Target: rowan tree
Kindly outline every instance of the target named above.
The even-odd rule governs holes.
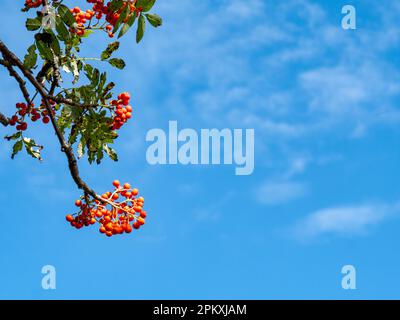
[[[80,176],[77,160],[86,156],[90,163],[100,163],[105,155],[118,162],[117,153],[111,146],[118,137],[118,131],[122,126],[130,124],[133,114],[130,94],[126,92],[114,95],[115,84],[108,80],[107,72],[102,72],[97,66],[105,62],[118,69],[124,69],[125,63],[123,59],[114,56],[120,45],[119,41],[110,40],[128,35],[132,26],[136,26],[136,43],[140,42],[144,35],[147,23],[154,27],[160,27],[163,21],[158,15],[149,13],[157,0],[83,0],[76,4],[86,8],[68,7],[63,0],[26,0],[21,11],[28,15],[25,28],[30,32],[34,32],[32,43],[27,50],[26,55],[21,59],[15,54],[0,39],[1,64],[15,81],[21,92],[21,101],[17,102],[15,114],[7,116],[0,112],[0,122],[3,126],[15,129],[12,134],[7,135],[5,139],[13,143],[12,159],[23,149],[32,157],[42,161],[41,151],[43,147],[27,134],[29,127],[35,123],[43,126],[43,130],[50,130],[47,126],[51,126],[66,158],[71,176],[78,188],[82,190],[82,196],[75,203],[78,213],[66,215],[66,220],[77,229],[99,223],[99,231],[108,236],[131,232],[144,224],[147,214],[143,209],[144,199],[138,195],[139,191],[128,183],[122,184],[117,180],[113,181],[113,190],[100,195],[95,192]],[[95,57],[82,57],[79,50],[94,31],[104,33],[104,51],[97,53]]]

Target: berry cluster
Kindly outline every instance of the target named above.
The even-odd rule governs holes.
[[[80,229],[85,226],[89,226],[95,224],[96,222],[100,224],[99,232],[109,237],[125,233],[131,233],[134,229],[138,229],[145,224],[147,213],[143,209],[144,201],[144,197],[137,197],[139,193],[137,189],[132,189],[130,184],[125,183],[122,187],[117,179],[113,183],[115,188],[114,192],[107,192],[102,195],[103,203],[97,200],[85,203],[81,199],[76,201],[75,205],[80,208],[80,211],[74,215],[67,215],[66,220],[75,228]],[[116,201],[121,198],[120,202]]]
[[[85,32],[85,24],[89,21],[95,16],[95,12],[91,10],[82,11],[79,7],[74,7],[74,8],[70,10],[74,17],[77,24],[75,29],[70,29],[70,33],[75,33],[79,36],[83,36]]]
[[[143,8],[136,8],[136,0],[132,1],[132,3],[124,2],[122,7],[116,12],[110,10],[111,1],[103,0],[87,0],[87,2],[93,4],[92,10],[83,11],[78,7],[71,9],[72,14],[73,13],[77,23],[77,27],[76,30],[71,31],[79,36],[83,36],[85,29],[85,24],[90,23],[94,16],[98,20],[102,19],[105,15],[105,19],[108,24],[102,29],[108,33],[109,37],[115,37],[112,31],[120,17],[121,12],[125,10],[126,6],[129,6],[130,13],[127,16],[123,22],[126,22],[131,14],[139,15]]]
[[[25,103],[17,103],[16,106],[17,110],[15,114],[11,118],[9,122],[10,126],[16,126],[17,131],[23,131],[27,130],[28,126],[27,122],[25,121],[27,116],[31,119],[32,122],[37,122],[41,117],[44,124],[48,124],[50,122],[50,118],[46,109],[42,104],[39,108],[35,107],[33,103],[31,103],[28,105]],[[53,107],[55,106],[55,102],[49,101],[50,105]]]
[[[125,92],[118,95],[118,100],[112,100],[111,102],[111,106],[113,107],[115,115],[113,120],[112,127],[113,130],[119,130],[132,116],[132,107],[129,105],[131,97],[130,97],[129,93]]]
[[[26,0],[25,2],[25,6],[28,8],[36,8],[42,5],[43,4],[43,0]]]

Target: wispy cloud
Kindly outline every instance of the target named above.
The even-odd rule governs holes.
[[[173,0],[160,5],[167,22],[160,32],[149,34],[153,39],[144,42],[141,49],[144,53],[137,57],[136,72],[126,72],[127,81],[137,73],[149,75],[143,80],[150,83],[143,88],[153,88],[154,81],[162,81],[164,88],[156,98],[162,102],[164,113],[188,124],[221,127],[246,127],[255,128],[257,133],[257,149],[264,150],[272,145],[285,146],[279,149],[281,159],[288,159],[293,150],[300,151],[297,142],[302,139],[311,142],[324,136],[336,136],[346,138],[364,138],[372,126],[400,122],[397,102],[400,95],[400,73],[391,59],[382,59],[382,55],[389,56],[397,52],[399,33],[396,28],[396,16],[379,11],[379,5],[371,2],[367,5],[377,8],[376,19],[380,26],[364,25],[363,30],[345,31],[340,28],[340,19],[332,19],[333,12],[321,3],[305,0],[271,1],[249,0],[245,4],[240,0],[222,1],[214,4],[212,11],[208,10],[209,0],[201,3]],[[394,13],[399,8],[395,1],[389,1]]]
[[[274,182],[267,182],[258,188],[256,192],[256,197],[259,203],[266,205],[280,205],[294,200],[302,197],[306,195],[308,191],[308,188],[306,184],[301,182],[283,181],[278,181]]]
[[[335,207],[318,210],[309,214],[303,219],[297,223],[293,229],[294,235],[301,239],[310,239],[326,235],[349,236],[364,234],[370,229],[367,229],[381,222],[385,219],[399,212],[400,210],[400,203],[394,204],[365,204],[350,206]]]

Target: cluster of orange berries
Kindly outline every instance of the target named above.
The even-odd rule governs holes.
[[[43,0],[26,0],[25,2],[25,6],[28,8],[36,8],[42,5],[43,4]]]
[[[128,5],[130,9],[130,14],[136,13],[134,14],[138,15],[142,10],[142,8],[135,8],[136,0],[131,3],[125,2],[121,8],[117,12],[113,12],[110,8],[112,1],[101,0],[87,0],[87,2],[93,4],[92,10],[83,11],[78,7],[74,7],[71,11],[75,18],[77,25],[76,30],[71,30],[71,32],[75,33],[79,36],[83,35],[85,31],[85,24],[92,20],[94,16],[98,20],[102,19],[103,15],[108,24],[102,29],[107,32],[110,38],[115,37],[112,31],[120,17],[121,12],[125,9]],[[128,14],[124,21],[124,23],[128,20],[129,16]]]
[[[118,100],[112,100],[110,104],[114,109],[115,114],[112,125],[112,129],[115,130],[119,130],[132,116],[132,108],[129,104],[131,98],[129,93],[125,92],[118,95]]]
[[[85,32],[85,24],[89,21],[95,16],[95,12],[91,10],[81,11],[80,7],[74,7],[74,8],[70,10],[74,17],[77,24],[75,29],[70,29],[70,33],[75,33],[79,36],[83,36]]]
[[[17,103],[16,106],[17,110],[15,114],[11,118],[8,125],[15,126],[18,131],[24,131],[28,129],[28,125],[25,121],[26,116],[29,116],[32,122],[37,122],[41,117],[44,124],[48,124],[50,122],[50,118],[46,109],[42,104],[39,108],[35,107],[33,103],[31,103],[28,105],[25,103]],[[52,101],[48,101],[53,108],[56,103]]]
[[[74,215],[67,215],[66,220],[75,228],[80,229],[85,226],[89,226],[98,223],[100,224],[99,232],[109,237],[125,233],[131,233],[133,229],[137,230],[144,224],[147,214],[143,209],[144,201],[144,197],[137,197],[139,192],[136,188],[132,189],[130,183],[125,183],[122,187],[118,180],[114,180],[113,184],[115,188],[114,192],[107,192],[102,195],[103,202],[96,200],[91,204],[84,203],[82,200],[76,200],[75,205],[80,208],[80,212]],[[121,198],[120,202],[116,201]]]

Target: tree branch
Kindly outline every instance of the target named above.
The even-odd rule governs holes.
[[[48,94],[50,95],[46,95],[48,99],[53,101],[59,104],[62,104],[80,108],[96,108],[99,106],[96,104],[82,104],[74,102],[68,99],[62,98],[55,96]]]
[[[1,64],[7,68],[9,72],[10,76],[14,77],[18,83],[21,91],[28,105],[31,103],[30,96],[28,91],[26,87],[26,83],[13,68],[11,64],[8,62],[4,60],[0,60],[0,64]]]
[[[51,107],[49,103],[49,99],[54,100],[47,94],[45,89],[37,80],[30,71],[25,68],[23,64],[15,54],[10,51],[4,43],[0,39],[0,51],[2,54],[5,61],[10,64],[17,67],[21,71],[24,76],[36,89],[42,97],[48,114],[50,118],[52,125],[60,144],[62,152],[66,155],[68,162],[69,170],[74,181],[79,189],[82,189],[86,195],[91,195],[95,200],[103,201],[100,196],[99,196],[82,180],[80,176],[76,158],[72,149],[70,145],[66,141],[59,127],[58,126]],[[57,100],[53,101],[57,102]]]
[[[65,98],[54,96],[54,92],[57,85],[57,81],[53,81],[52,86],[48,94],[44,91],[45,99],[51,100],[57,103],[85,109],[90,108],[96,108],[99,106],[96,104],[81,104]],[[11,76],[15,78],[18,82],[20,86],[21,91],[23,94],[28,104],[30,103],[29,95],[28,91],[26,87],[26,83],[16,72],[13,68],[11,63],[0,58],[0,64],[6,67],[9,71]],[[39,74],[43,71],[40,71],[35,80],[42,88],[40,78]]]
[[[9,119],[4,115],[0,112],[0,123],[4,126],[8,126],[9,122]]]

